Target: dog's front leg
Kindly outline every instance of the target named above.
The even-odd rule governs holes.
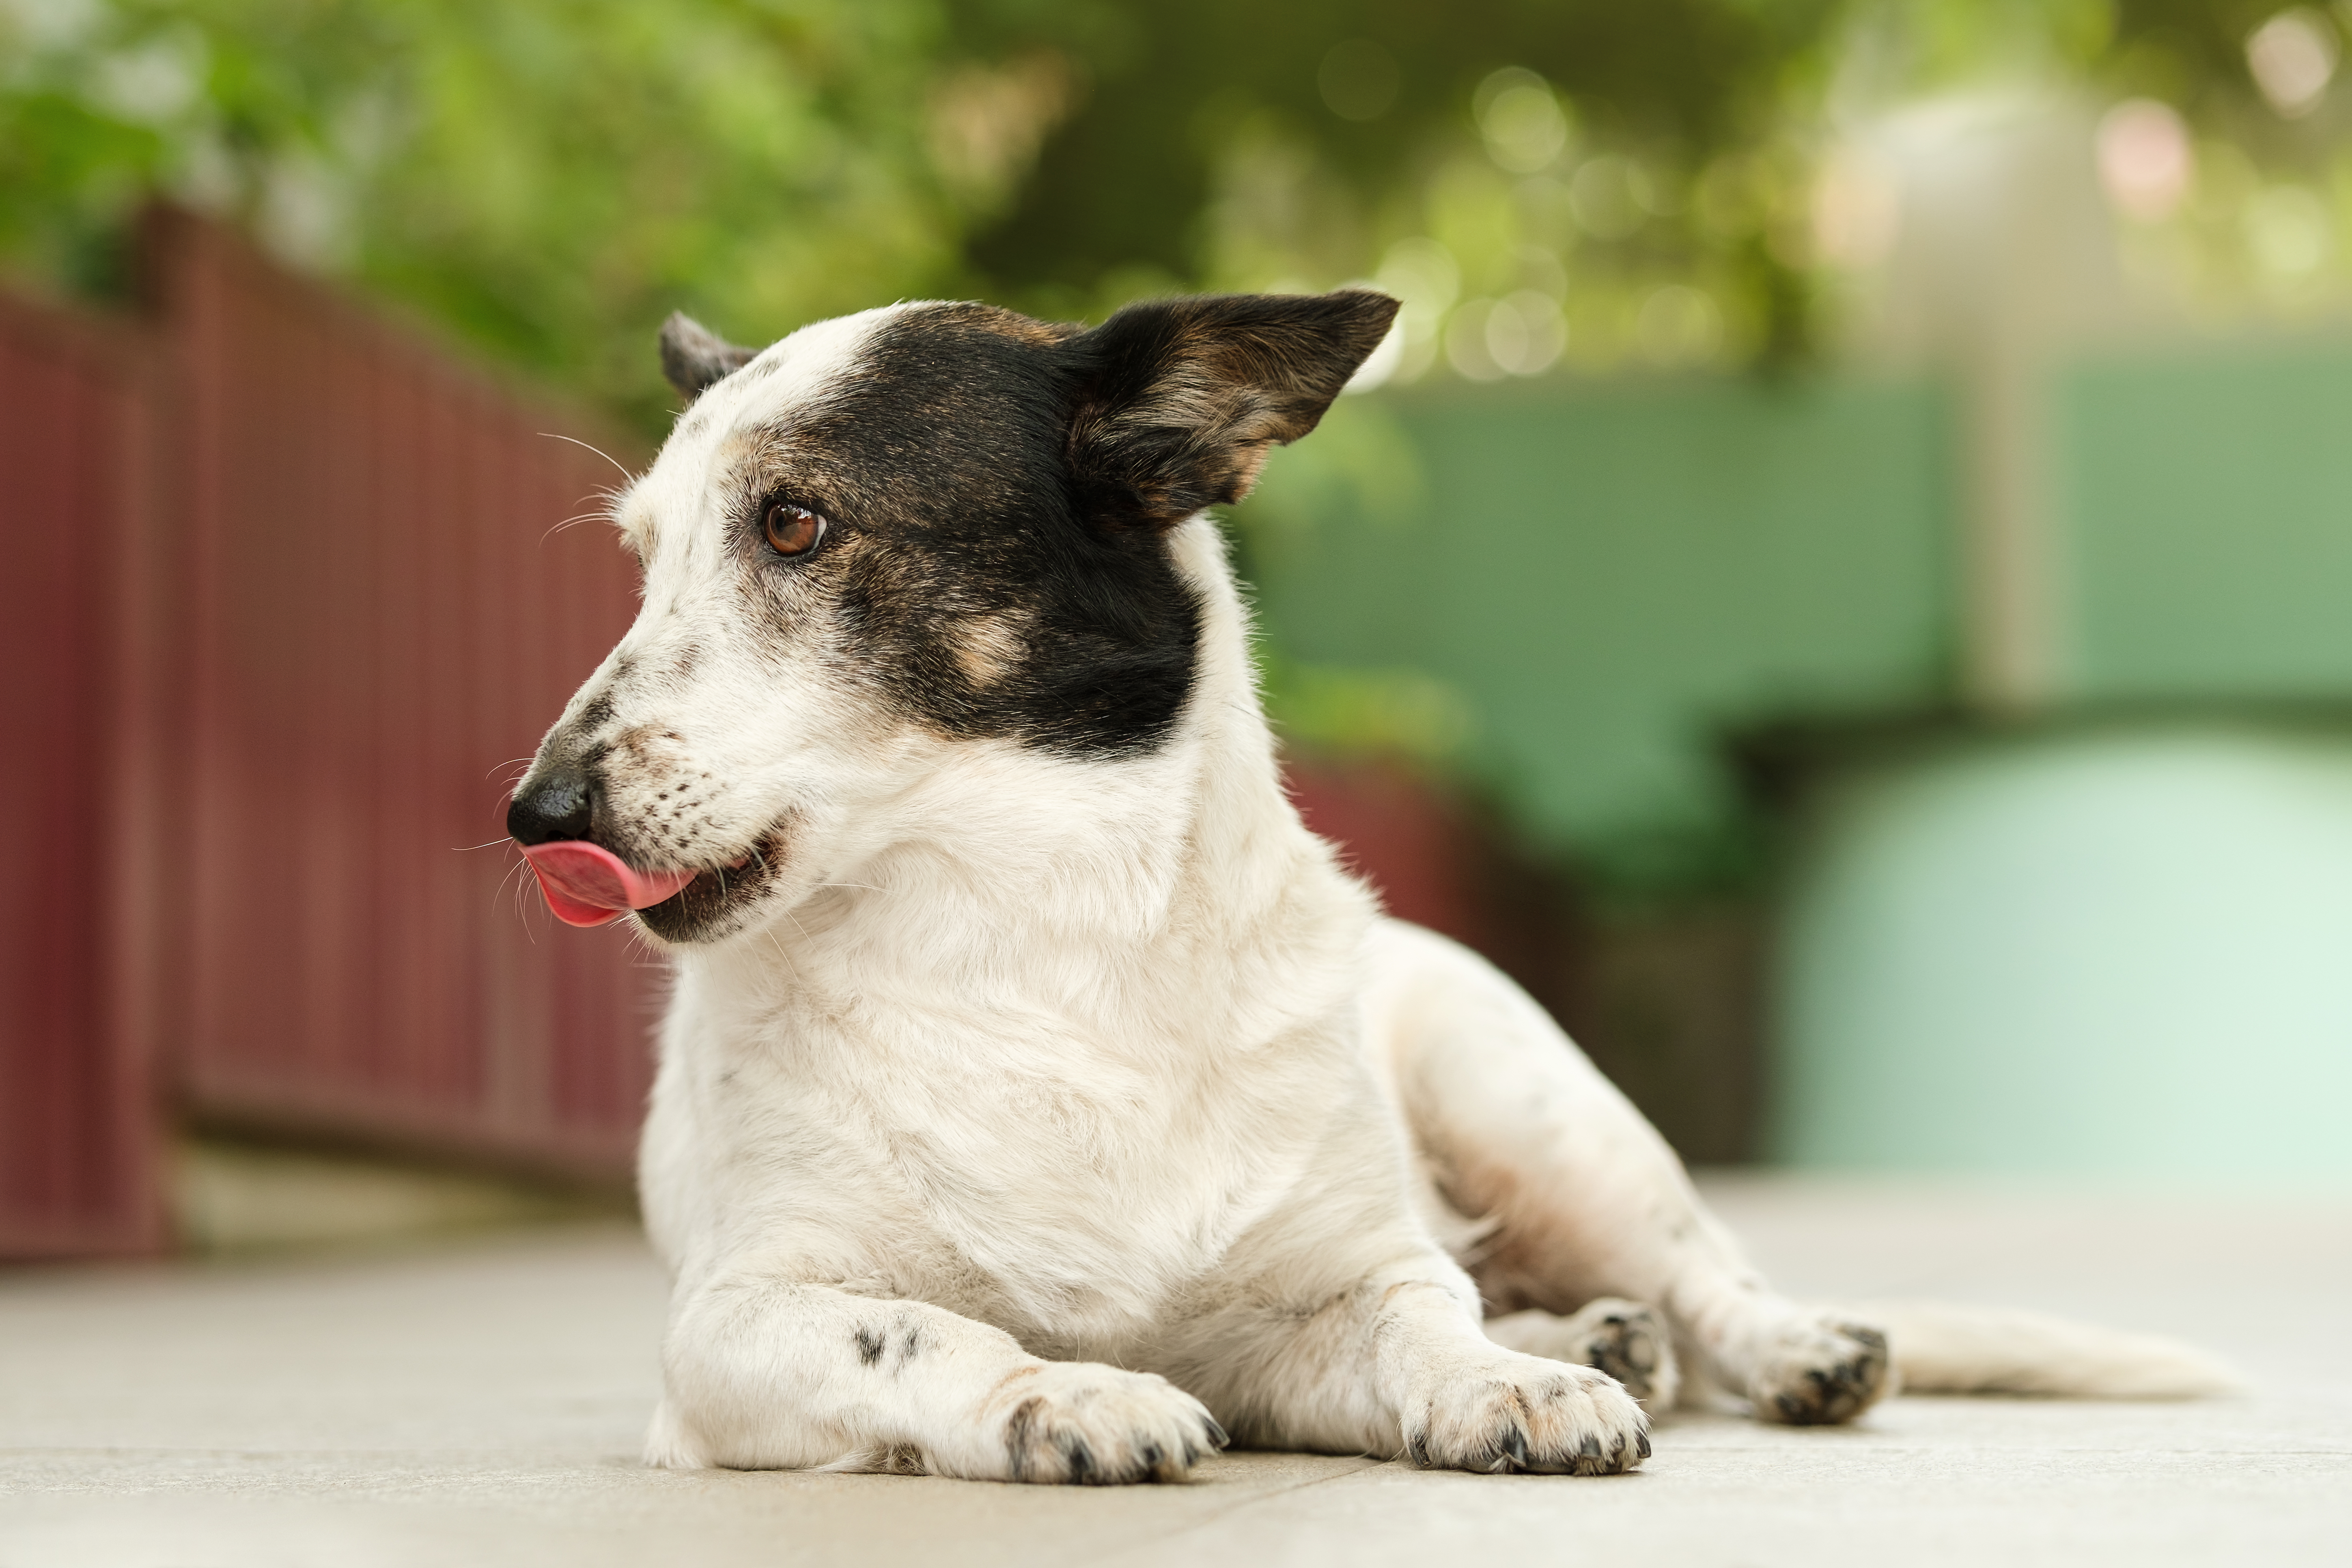
[[[735,1273],[695,1289],[677,1307],[664,1347],[666,1394],[648,1440],[647,1462],[671,1468],[913,1469],[965,1479],[1105,1483],[1177,1479],[1225,1439],[1202,1404],[1160,1377],[1093,1363],[1050,1363],[1027,1353],[1010,1334],[927,1303],[867,1298],[772,1274]]]
[[[1475,1300],[1465,1303],[1447,1281],[1410,1279],[1380,1286],[1369,1329],[1376,1385],[1399,1419],[1406,1456],[1421,1467],[1593,1475],[1621,1472],[1636,1467],[1651,1451],[1645,1415],[1618,1382],[1600,1371],[1507,1350],[1492,1342],[1481,1330]]]

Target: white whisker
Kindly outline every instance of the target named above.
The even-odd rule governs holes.
[[[581,523],[594,521],[609,521],[609,511],[600,510],[577,514],[567,518],[551,526],[541,534],[541,543],[557,532],[566,531]]]
[[[615,458],[591,444],[572,437],[554,432],[538,432],[541,437],[561,440],[585,449],[604,459],[632,483],[635,481],[636,477]]]

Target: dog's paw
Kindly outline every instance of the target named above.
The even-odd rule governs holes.
[[[1876,1327],[1825,1316],[1785,1330],[1767,1351],[1748,1381],[1747,1393],[1758,1418],[1793,1425],[1832,1425],[1850,1421],[1891,1390],[1893,1382],[1885,1334]]]
[[[1533,1310],[1489,1321],[1488,1336],[1509,1349],[1600,1370],[1613,1377],[1648,1412],[1672,1407],[1679,1389],[1679,1373],[1668,1331],[1662,1318],[1648,1307],[1625,1300],[1604,1298],[1591,1302],[1571,1316],[1563,1317]]]
[[[1466,1358],[1427,1379],[1405,1422],[1405,1453],[1416,1466],[1493,1473],[1612,1474],[1631,1469],[1652,1453],[1645,1415],[1619,1382],[1596,1369],[1498,1350],[1490,1357]]]
[[[1155,1374],[1133,1373],[1095,1363],[1047,1363],[1019,1370],[996,1385],[984,1407],[979,1453],[970,1468],[957,1467],[966,1477],[1039,1483],[1109,1484],[1176,1479],[1228,1441],[1223,1429],[1198,1401]]]
[[[1620,1300],[1606,1299],[1590,1303],[1565,1322],[1572,1340],[1581,1350],[1576,1360],[1612,1376],[1647,1412],[1673,1406],[1680,1380],[1668,1329],[1658,1314],[1645,1305]]]

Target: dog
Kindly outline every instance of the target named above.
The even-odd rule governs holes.
[[[1355,291],[1152,300],[1079,329],[972,303],[905,303],[809,326],[756,353],[674,316],[660,353],[687,405],[657,458],[614,506],[645,582],[638,619],[568,704],[512,796],[508,825],[565,920],[633,919],[676,970],[639,1163],[645,1221],[675,1283],[647,1460],[655,1466],[872,1470],[1032,1482],[1173,1480],[1223,1446],[1365,1453],[1473,1472],[1617,1473],[1651,1455],[1648,1415],[1705,1387],[1780,1423],[1848,1422],[1895,1386],[2087,1393],[2203,1393],[2223,1374],[2187,1347],[2000,1314],[1829,1310],[1776,1295],[1703,1205],[1670,1148],[1524,993],[1472,952],[1390,918],[1294,811],[1255,689],[1248,616],[1211,509],[1240,500],[1274,447],[1306,436],[1391,326],[1395,300]]]

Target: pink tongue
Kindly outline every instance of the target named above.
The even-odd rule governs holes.
[[[692,871],[637,872],[604,848],[583,841],[560,840],[523,848],[523,853],[537,876],[548,905],[559,920],[573,926],[594,927],[614,921],[625,910],[645,909],[668,900],[696,878]]]

